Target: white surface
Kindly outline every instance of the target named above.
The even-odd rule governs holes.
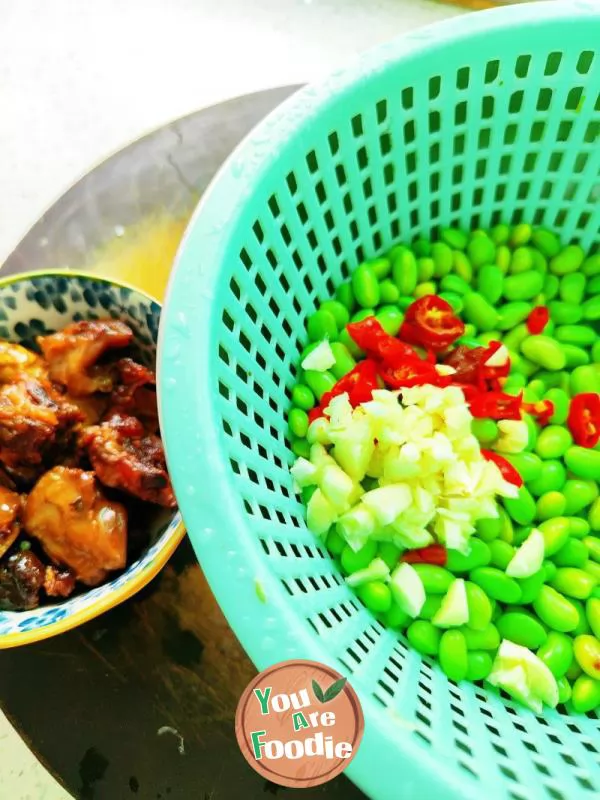
[[[0,264],[42,212],[75,180],[97,162],[140,135],[170,120],[221,100],[262,88],[311,80],[352,58],[358,52],[425,23],[461,12],[423,0],[0,0]],[[21,743],[0,714],[0,797],[15,800],[57,800],[66,796]]]

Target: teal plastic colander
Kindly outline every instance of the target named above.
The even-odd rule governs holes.
[[[450,682],[435,664],[411,651],[404,639],[383,628],[347,587],[325,550],[306,529],[302,507],[294,495],[288,468],[293,459],[286,443],[286,412],[307,316],[361,260],[374,256],[397,241],[435,235],[442,225],[473,227],[523,220],[553,228],[591,250],[600,243],[600,7],[593,3],[564,4],[549,2],[474,14],[418,31],[366,55],[357,65],[297,94],[263,122],[233,154],[202,201],[182,243],[163,316],[159,362],[162,422],[170,467],[183,515],[202,567],[230,624],[259,669],[289,658],[319,659],[349,676],[362,701],[366,723],[364,740],[347,773],[368,795],[379,800],[402,798],[592,798],[600,794],[599,719],[548,713],[543,719],[482,688]]]

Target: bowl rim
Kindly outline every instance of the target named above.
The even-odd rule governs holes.
[[[168,523],[165,532],[174,525],[172,531],[149,564],[144,566],[139,573],[97,600],[89,606],[53,623],[25,631],[0,635],[0,650],[42,641],[75,628],[99,616],[127,600],[151,582],[164,567],[184,537],[186,532],[180,510],[176,509]],[[122,280],[99,276],[83,270],[56,269],[31,271],[0,277],[0,290],[7,286],[36,279],[57,277],[87,279],[129,290],[138,294],[162,309],[162,305],[158,299],[149,293]],[[51,606],[58,608],[63,607],[69,602],[68,598]],[[126,575],[131,565],[121,574]],[[145,556],[144,552],[140,557],[140,562]]]

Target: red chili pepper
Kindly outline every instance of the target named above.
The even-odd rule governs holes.
[[[372,392],[379,387],[377,376],[378,376],[377,364],[372,359],[365,359],[357,364],[353,369],[339,380],[330,391],[322,395],[320,406],[323,409],[327,408],[331,399],[344,393],[348,393],[350,404],[355,407],[372,399]]]
[[[400,561],[407,563],[424,563],[445,566],[447,562],[447,550],[442,544],[433,544],[425,547],[406,551],[402,554]]]
[[[494,452],[485,449],[481,449],[481,454],[489,461],[493,462],[499,469],[504,479],[508,482],[518,487],[523,486],[523,480],[517,469],[504,457]]]
[[[537,418],[538,423],[543,426],[548,424],[549,420],[555,414],[555,406],[550,400],[543,400],[533,403],[523,403],[522,408],[524,411]]]
[[[600,393],[581,393],[574,396],[571,401],[568,418],[568,426],[576,444],[583,447],[594,448],[600,439]]]
[[[419,345],[437,352],[443,351],[464,333],[464,323],[455,314],[449,303],[435,295],[429,295],[416,300],[406,309],[404,321],[400,329],[400,338],[409,343]]]
[[[510,359],[508,356],[505,362],[498,366],[491,366],[486,363],[504,346],[498,341],[492,341],[488,346],[482,358],[481,367],[482,373],[482,377],[487,380],[496,380],[508,376],[511,366]]]
[[[477,418],[486,418],[512,420],[521,420],[522,393],[516,396],[509,395],[499,391],[489,391],[487,392],[481,392],[469,399],[470,409],[473,416]]]
[[[535,306],[528,316],[526,322],[527,328],[530,334],[534,335],[541,334],[548,323],[550,318],[549,311],[546,306]]]
[[[309,425],[316,420],[324,416],[324,412],[321,406],[316,406],[308,412]]]
[[[487,349],[483,347],[479,347],[471,348],[465,345],[459,345],[446,356],[444,360],[445,364],[454,368],[455,372],[452,376],[453,382],[463,384],[480,385],[481,368]],[[484,389],[483,385],[479,388]]]
[[[347,325],[348,333],[360,348],[366,351],[369,356],[383,361],[390,366],[400,365],[408,358],[419,359],[418,355],[413,348],[385,332],[378,320],[373,317],[369,317],[357,323],[351,323]]]
[[[404,363],[394,367],[383,364],[379,365],[379,373],[385,384],[393,389],[405,388],[429,384],[430,385],[440,386],[448,384],[448,379],[441,376],[437,373],[434,365],[429,362],[420,360],[406,360]]]

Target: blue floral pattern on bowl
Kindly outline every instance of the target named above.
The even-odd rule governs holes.
[[[74,273],[38,274],[32,273],[0,282],[0,338],[18,342],[33,348],[37,336],[54,332],[75,321],[110,317],[121,320],[132,328],[139,351],[139,358],[148,365],[154,366],[161,306],[141,291],[103,279]],[[95,616],[94,607],[105,602],[114,593],[137,581],[139,589],[144,583],[138,577],[145,571],[149,571],[148,580],[152,577],[151,567],[164,550],[173,545],[173,538],[181,536],[181,519],[180,514],[158,509],[150,530],[150,544],[139,559],[130,565],[124,572],[108,582],[59,603],[21,612],[0,611],[0,648],[4,637],[15,634],[24,634],[60,623],[68,623],[68,619],[83,612],[86,620]]]

